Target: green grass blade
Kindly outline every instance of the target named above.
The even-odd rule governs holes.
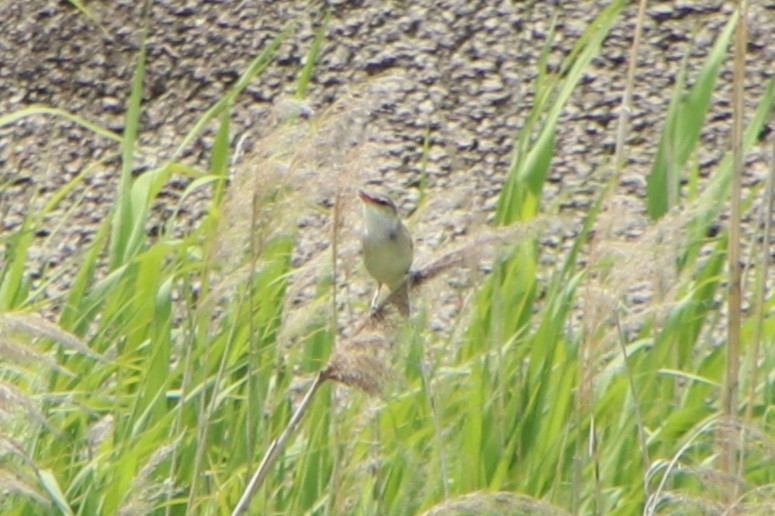
[[[528,220],[536,215],[540,203],[542,190],[554,152],[555,129],[565,104],[581,78],[585,69],[593,57],[599,53],[600,46],[625,3],[621,1],[615,1],[603,10],[575,45],[573,51],[562,67],[566,72],[562,78],[551,84],[552,92],[538,91],[535,99],[552,99],[547,107],[541,107],[541,114],[534,117],[536,124],[541,124],[538,134],[528,150],[525,146],[520,150],[527,153],[524,158],[516,154],[513,160],[496,209],[496,223],[507,224],[520,220]],[[523,130],[529,132],[534,129],[529,123]],[[523,141],[530,141],[524,136],[517,139]]]
[[[145,213],[141,211],[135,211],[138,207],[133,208],[131,196],[133,167],[136,142],[139,128],[145,69],[147,30],[147,25],[141,37],[141,44],[134,72],[130,96],[125,117],[124,132],[122,139],[122,161],[120,181],[117,199],[117,205],[112,220],[112,232],[110,244],[110,268],[114,269],[128,262],[139,251],[138,242],[135,238],[134,244],[130,239],[137,226],[145,224]]]
[[[312,78],[320,51],[324,42],[330,18],[330,11],[327,11],[315,35],[315,37],[305,58],[304,66],[298,80],[296,94],[297,98],[303,98],[305,97]]]
[[[121,135],[69,112],[65,110],[47,106],[37,105],[31,105],[8,114],[0,115],[0,127],[10,125],[27,117],[38,115],[50,115],[67,119],[75,124],[88,130],[93,133],[118,143],[123,143],[123,138]]]
[[[297,24],[290,22],[283,31],[274,38],[250,64],[226,95],[205,112],[189,131],[173,153],[170,161],[175,161],[201,133],[208,124],[230,106],[242,91],[271,64],[274,54],[282,43],[294,29]]]
[[[28,285],[25,279],[25,269],[28,256],[27,252],[32,241],[33,235],[31,216],[28,215],[17,232],[6,241],[7,250],[0,272],[0,312],[7,311],[20,305],[26,297]]]
[[[715,87],[718,72],[724,58],[736,24],[737,14],[730,18],[707,58],[694,85],[683,100],[672,102],[667,115],[667,122],[663,131],[654,164],[647,178],[647,209],[651,219],[657,219],[664,215],[677,200],[677,191],[681,173],[698,142]],[[675,100],[683,86],[683,81],[678,81]]]

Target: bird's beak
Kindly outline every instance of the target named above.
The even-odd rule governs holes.
[[[377,204],[377,202],[375,198],[371,196],[363,190],[358,190],[358,194],[361,200],[367,203],[372,204]]]

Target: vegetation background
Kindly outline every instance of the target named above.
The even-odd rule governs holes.
[[[570,97],[577,92],[615,24],[626,18],[633,27],[628,52],[637,57],[646,10],[617,1],[598,11],[558,62],[552,47],[559,17],[547,26],[538,56],[528,111],[510,139],[511,154],[489,218],[435,249],[416,264],[426,280],[413,291],[414,316],[404,321],[387,307],[384,319],[370,318],[354,232],[358,212],[351,198],[375,152],[361,134],[381,87],[374,79],[313,113],[305,101],[316,80],[335,9],[320,9],[320,22],[295,68],[293,99],[275,99],[273,116],[261,120],[263,132],[248,151],[234,129],[239,103],[283,57],[282,48],[298,29],[293,20],[270,38],[212,103],[201,108],[162,159],[142,133],[148,92],[151,9],[143,13],[146,28],[134,53],[120,128],[93,122],[77,111],[29,103],[0,116],[6,135],[32,118],[66,125],[113,143],[118,154],[88,162],[56,189],[15,196],[28,183],[24,161],[2,176],[4,225],[0,277],[0,506],[6,514],[230,513],[243,501],[252,513],[322,513],[345,514],[766,513],[773,504],[772,347],[775,336],[771,272],[772,172],[745,160],[751,148],[765,144],[775,98],[775,76],[751,89],[747,66],[749,16],[729,8],[698,69],[689,76],[685,60],[673,82],[638,204],[623,203],[617,192],[627,171],[633,103],[650,95],[635,82],[638,59],[627,58],[627,80],[619,98],[613,150],[594,170],[596,185],[577,218],[562,215],[563,195],[546,201]],[[40,247],[55,246],[77,211],[88,203],[95,171],[114,159],[120,174],[112,205],[88,239],[68,251],[68,268],[34,267]],[[416,235],[445,220],[433,198],[441,195],[433,168],[433,125],[426,126],[421,142],[412,219]],[[710,106],[721,92],[727,94],[729,153],[706,166],[701,159]],[[72,1],[74,15],[102,26],[92,6]],[[181,192],[159,213],[158,204],[182,176]],[[325,244],[315,253],[305,243],[310,232]],[[51,150],[38,159],[55,163],[62,157]],[[726,69],[731,90],[717,87]],[[317,195],[329,202],[312,205],[306,200]],[[264,476],[247,489],[257,470]]]

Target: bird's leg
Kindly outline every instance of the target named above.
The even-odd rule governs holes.
[[[372,313],[376,312],[378,306],[377,302],[378,300],[381,287],[381,283],[378,283],[377,287],[372,298],[370,306],[370,310]]]

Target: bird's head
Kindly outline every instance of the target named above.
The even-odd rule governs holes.
[[[363,203],[363,210],[367,231],[370,235],[393,235],[400,223],[398,212],[396,206],[391,200],[383,196],[366,192],[361,190],[359,196]]]
[[[379,211],[387,216],[393,217],[397,217],[398,215],[397,209],[394,203],[387,197],[366,192],[362,190],[359,190],[359,197],[363,202],[366,209]]]

